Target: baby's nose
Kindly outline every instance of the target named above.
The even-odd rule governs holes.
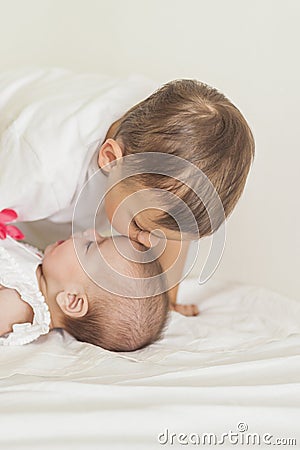
[[[159,236],[154,234],[155,231],[156,232],[160,232],[160,230],[154,230],[154,232],[153,231],[149,233],[150,232],[143,231],[139,232],[138,237],[138,241],[142,244],[148,248],[155,247],[160,243],[162,238],[164,238],[164,236],[162,233],[160,238]]]

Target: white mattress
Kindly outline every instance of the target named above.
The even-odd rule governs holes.
[[[183,281],[178,296],[184,302],[198,302],[202,315],[188,319],[173,312],[166,336],[162,341],[138,352],[116,354],[75,340],[64,332],[55,331],[34,343],[18,348],[0,347],[0,428],[0,449],[9,449],[123,449],[188,448],[196,445],[177,445],[179,432],[187,434],[185,441],[192,438],[190,433],[215,433],[218,439],[231,430],[238,433],[238,438],[248,433],[271,434],[272,445],[276,438],[295,438],[300,445],[299,419],[300,389],[300,303],[261,288],[230,283],[220,284],[210,282],[209,286],[199,286],[195,279]],[[176,434],[172,444],[160,445],[157,436],[166,430]],[[243,433],[237,429],[239,423],[247,424],[248,430]],[[220,448],[243,448],[226,442]]]

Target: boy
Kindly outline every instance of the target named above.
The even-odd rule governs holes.
[[[149,247],[151,232],[158,229],[166,238],[166,247],[158,259],[166,272],[179,256],[178,272],[183,267],[188,245],[182,238],[178,225],[172,216],[173,202],[160,208],[159,202],[148,206],[146,210],[134,208],[134,213],[126,205],[121,211],[120,204],[132,195],[142,190],[156,188],[174,195],[185,204],[192,213],[198,228],[198,235],[187,232],[183,238],[189,240],[209,235],[217,229],[212,229],[206,209],[195,193],[178,180],[158,174],[141,173],[121,182],[108,192],[107,188],[114,163],[130,155],[163,153],[182,158],[192,164],[206,175],[214,187],[223,205],[225,218],[231,213],[243,190],[254,155],[254,140],[248,124],[238,109],[222,94],[205,84],[192,80],[176,80],[165,85],[149,96],[155,87],[151,82],[140,77],[130,77],[126,80],[114,80],[94,75],[75,75],[65,71],[54,70],[46,71],[41,70],[19,74],[7,74],[0,77],[1,136],[0,159],[1,176],[0,183],[0,208],[11,208],[18,211],[20,220],[28,222],[39,221],[30,224],[30,230],[41,237],[39,241],[30,239],[32,244],[44,247],[47,242],[69,236],[74,209],[83,187],[94,174],[101,169],[101,174],[96,176],[98,181],[87,188],[85,206],[76,219],[84,229],[90,212],[95,213],[94,203],[105,195],[105,199],[97,213],[99,231],[107,230],[117,210],[120,217],[116,230]],[[192,305],[176,305],[177,286],[171,283],[171,308],[187,315],[197,314],[197,308]],[[121,223],[128,221],[125,231]],[[28,227],[23,228],[29,238]]]

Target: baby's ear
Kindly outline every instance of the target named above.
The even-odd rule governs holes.
[[[74,318],[82,317],[86,315],[88,311],[88,299],[86,294],[76,294],[65,291],[60,291],[56,297],[56,301],[58,305],[64,314]]]

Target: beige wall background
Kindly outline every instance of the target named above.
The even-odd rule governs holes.
[[[254,0],[250,2],[239,0],[150,0],[116,0],[112,2],[100,0],[0,0],[0,55],[0,70],[24,66],[60,66],[80,71],[99,72],[116,75],[140,72],[161,82],[180,77],[197,78],[220,89],[240,108],[248,120],[256,138],[257,156],[244,195],[228,223],[226,248],[221,264],[213,278],[236,280],[267,287],[292,297],[299,298],[300,287],[299,264],[299,237],[300,215],[299,209],[300,121],[299,106],[300,94],[299,33],[300,2],[296,0]]]

